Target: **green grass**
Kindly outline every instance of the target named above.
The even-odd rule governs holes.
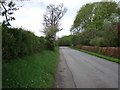
[[[107,56],[101,54],[88,51],[74,47],[70,47],[70,48],[78,50],[92,55],[105,59],[110,61],[115,62],[120,64],[120,59],[115,58]]]
[[[36,54],[29,56],[28,56],[15,60],[12,61],[7,63],[3,63],[3,65],[2,70],[3,68],[2,78],[3,88],[51,88],[53,83],[55,74],[56,72],[56,68],[58,61],[58,55],[59,57],[58,49],[54,50],[56,51],[47,51],[49,50],[44,51],[41,53]]]

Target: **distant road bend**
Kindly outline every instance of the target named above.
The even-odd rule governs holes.
[[[58,66],[58,70],[57,72],[56,79],[54,87],[59,88],[118,88],[118,64],[99,58],[95,56],[90,55],[76,50],[68,48],[69,47],[60,47],[60,62]]]

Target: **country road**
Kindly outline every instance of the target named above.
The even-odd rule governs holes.
[[[118,88],[118,64],[99,58],[95,56],[90,55],[76,50],[65,47],[60,47],[60,61],[58,65],[58,69],[57,71],[56,78],[54,86],[56,88]]]

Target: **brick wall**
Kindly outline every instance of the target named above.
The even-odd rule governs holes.
[[[82,49],[89,51],[90,51],[102,54],[104,55],[113,57],[118,58],[120,59],[120,47],[103,47],[89,46],[84,46],[78,45],[75,47]]]

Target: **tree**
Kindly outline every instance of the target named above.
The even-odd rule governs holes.
[[[88,23],[89,25],[91,21],[92,23],[93,9],[93,4],[88,3],[88,4],[83,5],[82,8],[81,7],[79,11],[78,11],[73,24],[71,30],[72,32],[77,33],[84,29],[87,25]]]
[[[5,17],[5,21],[4,19],[3,24],[10,26],[9,20],[10,21],[14,20],[16,19],[12,16],[10,15],[12,15],[14,11],[18,10],[18,9],[15,4],[15,2],[14,4],[11,0],[10,2],[4,1],[0,1],[0,9],[2,9],[0,12],[2,15],[3,16]]]
[[[47,6],[46,12],[43,16],[43,21],[44,31],[43,32],[46,36],[46,37],[51,44],[50,46],[52,50],[54,47],[54,42],[56,38],[56,33],[62,30],[60,27],[61,24],[60,21],[66,12],[68,10],[63,6],[65,5],[61,4],[56,6],[53,4],[51,4]]]
[[[120,0],[118,3],[118,9],[119,19],[118,17],[119,21],[117,25],[118,35],[119,40],[118,41],[119,47],[120,45]]]
[[[96,37],[90,40],[90,45],[99,46],[97,47],[102,46],[106,46],[105,39],[102,37]]]
[[[73,36],[71,35],[67,36],[64,36],[58,39],[58,44],[61,46],[71,46],[72,44],[72,40]]]
[[[103,25],[104,30],[103,35],[103,36],[105,39],[106,46],[117,46],[118,47],[119,46],[120,48],[119,39],[118,33],[117,26],[119,22],[119,18],[118,20],[119,15],[116,13],[112,13],[112,14],[109,18],[104,20]]]
[[[75,33],[76,32],[80,32],[82,30],[90,29],[99,30],[103,30],[103,27],[102,27],[104,19],[108,19],[111,15],[113,13],[117,13],[117,6],[116,2],[96,2],[94,3],[89,3],[83,6],[80,9],[77,14],[71,29],[71,31]]]
[[[117,8],[118,6],[116,2],[112,1],[108,1],[104,0],[104,2],[98,2],[90,3],[86,4],[80,8],[80,10],[78,11],[72,26],[70,31],[75,35],[77,36],[73,38],[78,38],[78,42],[75,44],[89,45],[106,46],[118,46],[118,42],[117,31],[116,33],[117,29],[116,30],[117,26],[117,25],[120,20],[119,19],[119,8]]]

